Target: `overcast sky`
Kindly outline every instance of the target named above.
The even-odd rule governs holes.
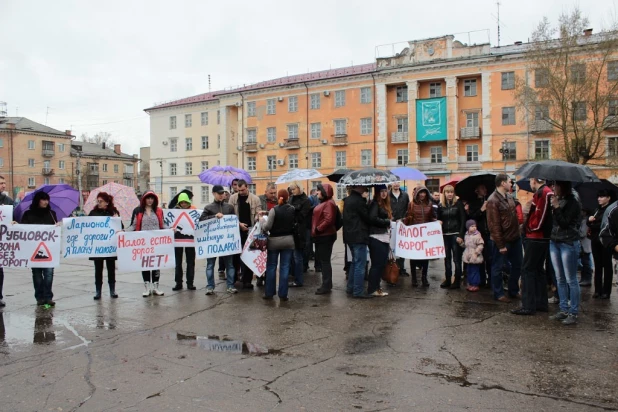
[[[471,34],[471,42],[497,44],[497,8],[495,0],[434,0],[429,2],[382,0],[317,0],[298,2],[293,0],[231,1],[178,1],[130,0],[98,2],[54,0],[0,0],[0,101],[7,101],[9,116],[23,116],[44,124],[60,130],[71,129],[75,135],[105,131],[121,142],[123,152],[139,154],[139,147],[149,145],[149,120],[143,109],[156,103],[206,92],[210,73],[213,91],[283,76],[375,61],[376,46],[455,33],[457,39],[468,43],[468,32],[479,31]],[[527,40],[538,21],[545,15],[554,23],[559,14],[578,4],[594,30],[610,26],[617,9],[615,1],[500,0],[501,45]]]

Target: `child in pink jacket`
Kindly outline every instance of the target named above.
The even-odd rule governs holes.
[[[484,243],[481,235],[477,228],[476,221],[471,219],[466,222],[466,228],[467,230],[464,241],[465,249],[463,255],[463,262],[467,264],[467,275],[468,285],[467,290],[471,292],[475,292],[479,290],[480,278],[480,267],[483,262],[483,251]]]

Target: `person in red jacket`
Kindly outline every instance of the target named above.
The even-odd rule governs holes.
[[[320,263],[322,268],[322,285],[316,290],[315,294],[320,295],[330,293],[332,288],[332,269],[331,260],[333,245],[337,238],[336,221],[336,217],[339,212],[335,203],[332,199],[333,195],[333,190],[330,184],[326,183],[317,185],[317,195],[320,202],[313,210],[311,226],[311,235],[316,248],[315,255],[316,261]]]
[[[520,308],[514,309],[510,312],[517,315],[533,315],[537,311],[548,312],[548,300],[545,271],[543,269],[549,248],[549,242],[552,226],[550,200],[553,193],[544,180],[538,179],[530,179],[530,185],[534,193],[527,219],[524,223],[525,246],[521,280],[522,284],[522,303]]]

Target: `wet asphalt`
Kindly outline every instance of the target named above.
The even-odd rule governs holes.
[[[141,273],[118,274],[117,299],[110,299],[105,283],[101,301],[93,301],[94,283],[93,264],[87,260],[64,261],[56,271],[53,288],[57,307],[48,309],[35,306],[30,271],[6,270],[4,291],[7,307],[0,309],[0,411],[167,411],[171,410],[244,411],[496,411],[500,410],[569,411],[618,410],[616,303],[591,299],[592,289],[582,288],[582,309],[577,326],[565,327],[540,313],[532,317],[518,317],[507,312],[519,303],[505,304],[494,301],[488,291],[440,290],[444,263],[435,260],[430,266],[430,288],[411,288],[409,277],[401,278],[398,287],[385,287],[389,297],[359,300],[346,297],[342,244],[338,240],[333,256],[335,288],[330,295],[315,296],[321,276],[311,271],[305,276],[305,288],[290,289],[288,302],[262,300],[260,288],[227,295],[223,281],[218,281],[216,296],[205,296],[204,261],[198,261],[196,269],[196,291],[173,292],[174,271],[163,271],[161,281],[165,296],[143,298]],[[558,308],[550,305],[550,315]]]

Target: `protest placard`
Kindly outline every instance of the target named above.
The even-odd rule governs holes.
[[[8,224],[12,223],[13,219],[13,206],[7,205],[4,205],[0,206],[0,224]]]
[[[164,223],[172,229],[178,229],[175,233],[175,247],[195,247],[194,234],[195,229],[202,211],[194,209],[163,209]]]
[[[6,223],[2,222],[0,225],[0,267],[9,268],[54,268],[58,266],[60,261],[60,247],[61,243],[60,228],[54,225],[26,225]],[[6,213],[3,209],[1,213]]]
[[[214,257],[238,254],[242,252],[238,217],[235,215],[225,215],[220,219],[214,218],[199,222],[195,230],[196,254],[196,259],[204,259]]]
[[[441,225],[439,222],[433,222],[409,226],[405,226],[402,222],[398,222],[396,232],[396,246],[395,255],[398,257],[415,260],[437,259],[445,257],[445,251]]]
[[[117,255],[117,233],[122,229],[121,218],[117,217],[102,216],[100,217],[86,217],[64,218],[62,222],[62,256],[67,259],[71,259],[87,257],[112,257]]]
[[[117,245],[118,267],[119,272],[144,271],[173,268],[175,267],[174,241],[174,232],[170,229],[163,230],[144,231],[128,232],[120,232],[117,236]]]
[[[266,269],[267,252],[256,249],[250,249],[249,247],[254,239],[254,235],[255,235],[258,229],[258,225],[256,224],[249,233],[249,234],[241,255],[241,259],[247,266],[256,276],[261,277],[264,273]]]

